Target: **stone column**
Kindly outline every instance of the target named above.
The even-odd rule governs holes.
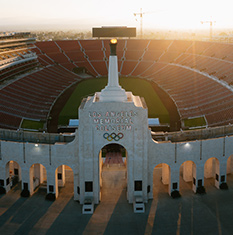
[[[66,166],[62,165],[58,167],[57,170],[58,187],[64,187],[65,185],[65,167]]]
[[[171,168],[170,173],[170,177],[168,191],[169,195],[172,195],[173,190],[174,191],[178,191],[179,193],[179,168],[178,168],[174,166],[174,167]]]
[[[5,170],[5,180],[4,184],[5,184],[6,193],[11,189],[10,184],[10,173],[9,175],[10,167],[11,163],[9,161],[6,165]]]
[[[29,197],[33,192],[30,191],[31,186],[29,185],[31,185],[30,178],[30,169],[29,167],[24,165],[24,167],[23,165],[21,169],[22,183],[22,189],[21,196],[25,197]]]
[[[78,183],[79,181],[79,176],[78,171],[77,169],[73,169],[74,181],[74,200],[76,200],[80,201],[80,188]]]
[[[218,160],[214,159],[213,158],[213,163],[216,163],[214,165],[215,169],[214,173],[215,172],[214,176],[215,180],[215,184],[216,188],[220,189],[219,188],[220,184],[220,165]]]
[[[206,178],[210,178],[214,177],[215,171],[215,159],[213,158],[209,159],[208,159],[205,164],[204,173],[204,177]]]
[[[227,175],[226,177],[227,171],[227,160],[223,159],[220,163],[219,170],[219,178],[218,185],[219,187],[217,188],[221,188],[221,185],[224,184],[226,185],[227,179]]]
[[[34,175],[34,166],[36,165],[34,165],[30,167],[29,174],[30,179],[29,182],[30,182],[29,187],[30,194],[31,196],[34,192],[34,183],[36,179]]]
[[[38,183],[40,184],[43,183],[44,179],[43,178],[43,166],[40,164],[34,164],[34,176],[37,181],[38,179]]]
[[[170,176],[170,168],[167,164],[163,163],[162,164],[162,182],[164,185],[168,185],[169,184]]]
[[[227,174],[231,174],[233,171],[233,156],[230,156],[227,161]]]
[[[153,199],[153,187],[154,186],[153,182],[154,184],[153,179],[153,174],[154,168],[149,168],[148,177],[148,184],[150,191],[148,194],[148,199]]]
[[[0,183],[1,193],[5,193],[6,191],[6,187],[4,186],[6,186],[5,171],[5,166],[4,164],[0,164]],[[1,163],[3,162],[1,161],[0,161]]]
[[[194,193],[203,193],[205,192],[204,185],[204,166],[203,164],[199,165],[193,164],[193,180],[192,184]]]
[[[183,178],[185,182],[189,182],[193,180],[193,162],[191,161],[187,161],[183,163]]]
[[[133,172],[134,160],[133,158],[134,152],[130,150],[127,150],[127,199],[129,203],[133,203],[134,197],[134,183]]]
[[[18,169],[18,173],[17,177],[18,175],[18,180],[21,181],[21,177],[22,179],[21,174],[21,170],[18,163],[17,162],[13,162],[13,171],[14,173],[15,169]]]
[[[58,196],[58,190],[57,169],[55,171],[52,169],[48,169],[47,172],[47,195],[50,194],[50,195],[53,194],[56,199]]]

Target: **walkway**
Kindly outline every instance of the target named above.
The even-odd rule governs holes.
[[[228,176],[228,180],[229,190],[225,191],[219,190],[214,187],[211,180],[206,180],[206,190],[207,194],[202,196],[194,194],[191,190],[191,185],[184,182],[180,183],[182,187],[181,191],[182,197],[178,199],[171,199],[167,193],[167,187],[161,183],[161,168],[155,169],[154,174],[154,182],[156,187],[154,191],[154,199],[147,204],[145,214],[134,214],[132,205],[127,203],[126,194],[126,189],[125,170],[122,168],[115,168],[115,170],[104,169],[103,174],[102,201],[96,208],[93,215],[82,215],[80,204],[72,199],[73,194],[72,191],[73,184],[70,180],[66,185],[66,187],[61,189],[59,197],[55,202],[46,201],[45,198],[46,193],[44,189],[40,189],[31,197],[27,199],[20,197],[20,188],[16,187],[10,191],[7,195],[0,196],[0,234],[8,235],[15,234],[52,234],[56,235],[63,234],[121,234],[119,235],[160,234],[232,234],[233,228],[232,218],[233,202],[233,175]]]

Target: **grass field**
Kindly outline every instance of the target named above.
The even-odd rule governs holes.
[[[21,128],[35,130],[42,130],[44,126],[45,122],[41,121],[36,121],[24,119],[22,123]]]
[[[159,117],[161,123],[169,123],[169,116],[168,112],[162,102],[158,96],[155,92],[150,83],[144,80],[137,78],[131,78],[120,78],[120,85],[127,91],[132,91],[134,95],[138,95],[139,96],[144,97],[148,107],[148,114],[149,118],[154,118]],[[67,125],[70,119],[74,119],[78,118],[78,108],[83,98],[92,95],[96,92],[100,91],[106,86],[107,82],[107,78],[97,78],[93,79],[89,79],[78,84],[75,90],[71,96],[62,110],[59,116],[58,125]]]
[[[185,119],[184,122],[185,127],[191,128],[202,127],[206,126],[207,124],[204,117],[195,117],[197,118],[193,118]]]

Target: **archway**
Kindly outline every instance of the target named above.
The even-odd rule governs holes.
[[[99,153],[99,170],[100,194],[100,198],[102,201],[105,200],[113,200],[113,198],[116,198],[122,196],[126,196],[127,180],[127,152],[125,148],[121,145],[117,144],[108,144],[103,147]]]
[[[162,163],[155,166],[153,172],[153,198],[158,198],[159,194],[169,194],[169,185],[171,180],[170,177],[170,167],[169,165],[165,163]]]
[[[182,163],[180,167],[180,182],[179,187],[180,185],[180,189],[179,191],[183,192],[191,189],[192,190],[195,192],[196,192],[196,164],[192,161],[186,161]]]
[[[74,176],[72,168],[67,165],[60,165],[60,166],[56,168],[55,175],[55,185],[56,195],[58,196],[59,194],[66,195],[67,198],[67,195],[73,196],[74,194]]]
[[[46,169],[42,164],[36,163],[37,164],[33,164],[30,168],[30,195],[32,195],[38,187],[44,188],[45,191],[47,187],[47,173]]]
[[[205,187],[209,187],[209,186],[213,185],[218,188],[219,188],[219,183],[221,180],[219,174],[220,169],[219,165],[219,161],[218,159],[213,157],[214,158],[209,158],[206,162],[204,166],[204,183]]]
[[[18,163],[14,161],[10,161],[6,164],[5,169],[5,179],[6,179],[4,184],[5,186],[6,192],[7,192],[14,186],[19,182],[21,181],[21,169]]]

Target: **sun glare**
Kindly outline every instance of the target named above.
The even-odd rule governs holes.
[[[78,1],[70,0],[68,7],[65,0],[56,1],[54,0],[47,1],[41,0],[42,4],[38,4],[35,11],[35,5],[28,0],[17,1],[13,0],[11,1],[4,1],[1,4],[0,27],[8,25],[28,25],[37,24],[44,25],[48,24],[53,25],[57,24],[61,27],[70,24],[74,25],[78,28],[85,27],[89,30],[92,26],[105,25],[123,25],[140,27],[141,19],[144,29],[148,28],[153,29],[205,29],[209,26],[205,24],[201,24],[201,21],[216,21],[215,27],[220,28],[233,28],[233,16],[231,12],[233,4],[232,0],[222,0],[221,2],[216,0],[198,0],[194,1],[186,0],[179,0],[175,1],[171,0],[158,1],[145,0],[142,2],[135,2],[119,0],[114,6],[114,11],[121,14],[112,14],[113,5],[105,0],[100,1],[107,4],[101,4],[97,1],[91,0],[79,4]],[[142,17],[140,18],[140,9],[142,9]]]

